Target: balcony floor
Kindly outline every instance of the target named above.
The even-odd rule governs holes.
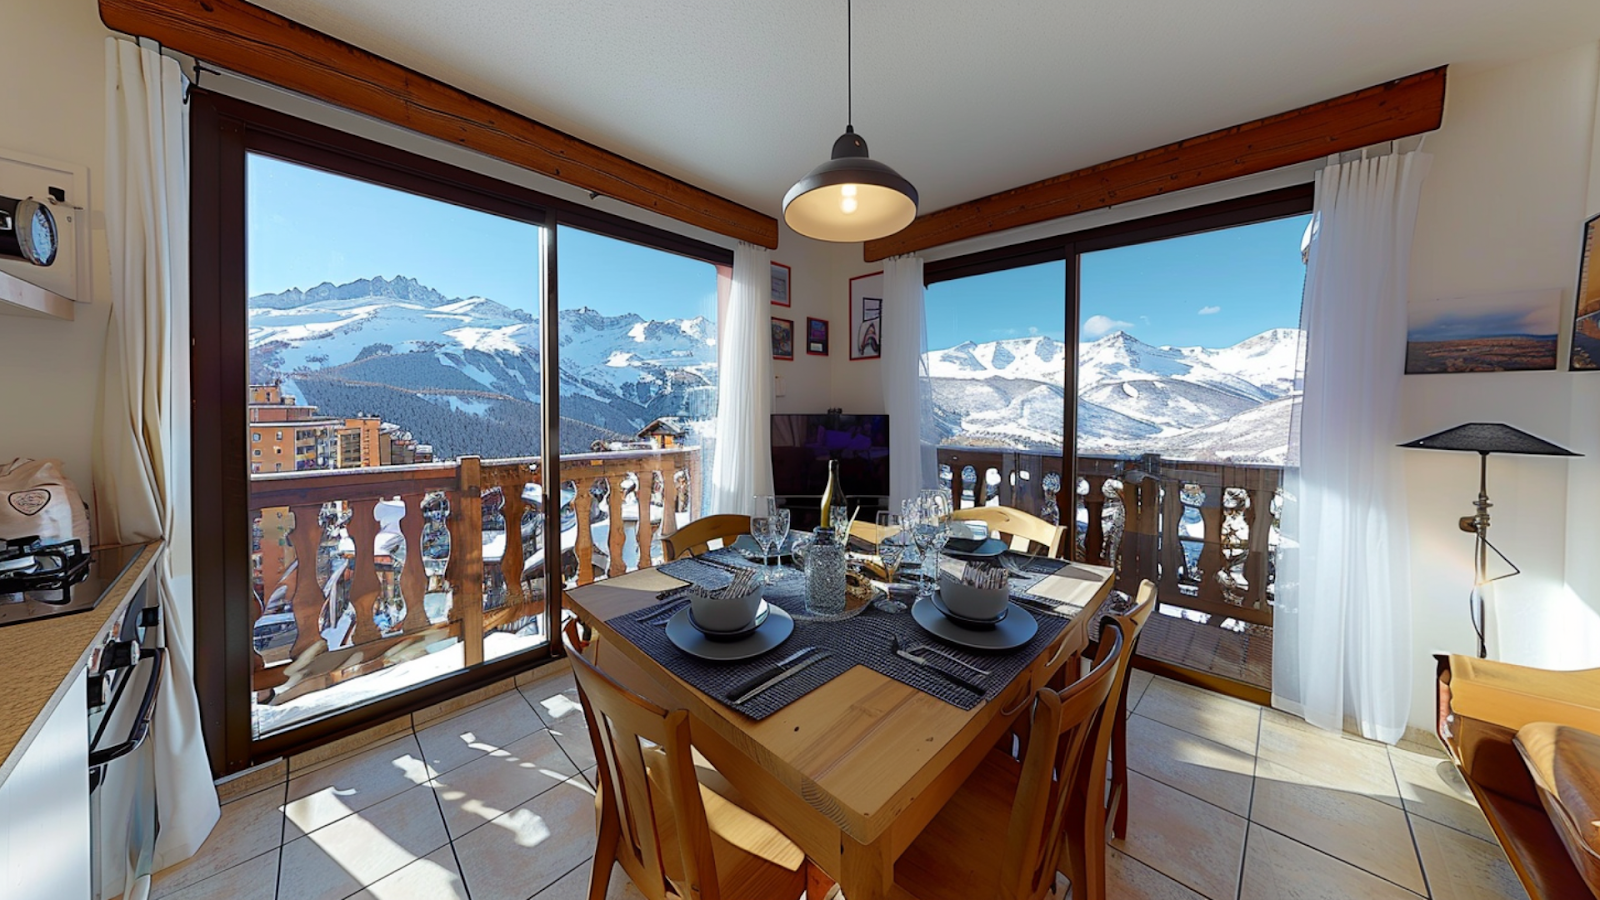
[[[375,729],[365,737],[253,770],[223,783],[223,818],[197,856],[156,876],[151,900],[259,900],[356,897],[400,900],[580,900],[585,894],[594,839],[594,762],[570,671],[557,663],[526,674],[474,705],[456,703]],[[1108,897],[1160,900],[1266,900],[1285,897],[1358,897],[1385,900],[1525,900],[1525,895],[1465,786],[1438,748],[1411,744],[1393,747],[1320,731],[1272,710],[1135,671],[1129,693],[1130,831],[1127,841],[1113,841],[1107,859]],[[609,898],[640,897],[624,874],[615,869]]]
[[[1178,616],[1162,614],[1175,608],[1163,606],[1161,611],[1151,617],[1140,636],[1138,655],[1185,669],[1226,679],[1270,691],[1272,670],[1272,645],[1270,629],[1236,632]]]

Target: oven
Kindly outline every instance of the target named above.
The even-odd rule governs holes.
[[[88,683],[90,751],[87,774],[90,790],[91,879],[93,900],[109,900],[120,895],[127,900],[144,900],[148,896],[152,859],[159,827],[153,742],[149,740],[156,708],[167,667],[159,609],[148,584],[140,588],[102,645],[91,654]]]

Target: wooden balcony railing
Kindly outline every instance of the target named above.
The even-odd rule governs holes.
[[[1282,469],[1278,467],[1178,461],[1152,455],[1131,459],[1081,455],[1077,460],[1078,485],[1072,495],[1062,491],[1061,456],[990,448],[939,447],[937,457],[956,507],[997,504],[1019,508],[1060,523],[1060,503],[1070,497],[1076,523],[1074,559],[1117,569],[1116,589],[1132,592],[1145,577],[1158,584],[1160,602],[1210,614],[1215,625],[1227,618],[1260,626],[1271,626],[1275,574],[1272,559],[1277,537]]]
[[[564,584],[581,584],[654,562],[659,539],[700,513],[701,455],[698,448],[583,454],[563,457],[558,490],[562,548],[551,554],[544,541],[545,482],[537,459],[482,460],[469,456],[452,463],[253,475],[250,499],[254,528],[252,571],[256,598],[249,615],[255,648],[252,685],[259,701],[281,702],[425,653],[428,646],[451,637],[462,642],[465,666],[483,662],[485,635],[526,629],[545,613],[543,569],[552,557],[562,566]]]

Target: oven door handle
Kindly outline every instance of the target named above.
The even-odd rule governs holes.
[[[142,649],[140,653],[140,660],[155,659],[155,664],[127,739],[118,744],[102,749],[92,749],[89,756],[89,767],[93,770],[100,769],[110,762],[135,751],[148,736],[154,713],[161,680],[164,672],[167,652],[164,647]]]

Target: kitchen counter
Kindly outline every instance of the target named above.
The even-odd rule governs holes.
[[[93,610],[0,627],[0,683],[7,687],[0,695],[0,784],[6,780],[83,669],[91,653],[112,626],[113,614],[148,580],[162,547],[162,541],[95,549],[90,575],[73,590],[100,590],[102,598]]]

